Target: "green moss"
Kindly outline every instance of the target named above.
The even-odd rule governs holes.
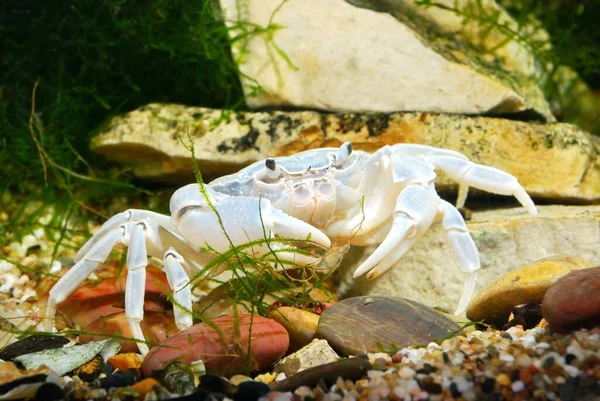
[[[101,162],[88,151],[89,138],[97,127],[107,118],[151,102],[170,102],[214,107],[239,106],[244,102],[235,64],[231,59],[227,30],[218,17],[216,3],[210,0],[152,0],[148,1],[130,0],[81,1],[71,2],[52,0],[46,2],[10,1],[0,3],[0,46],[2,53],[0,60],[3,72],[0,87],[0,125],[2,129],[0,144],[1,185],[20,186],[25,179],[40,183],[43,179],[43,167],[33,135],[37,136],[39,143],[56,164],[83,174],[94,174],[82,160],[92,160],[96,166]],[[33,87],[39,79],[35,100],[35,111],[31,120]],[[56,182],[53,172],[49,170],[50,185],[58,185],[63,177]]]

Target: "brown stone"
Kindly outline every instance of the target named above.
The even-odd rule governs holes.
[[[119,336],[118,340],[121,346],[121,352],[138,352],[137,342],[133,338],[130,326],[123,311],[114,314],[103,316],[81,329],[86,333],[80,336],[80,343],[84,343],[102,340],[112,336]],[[143,333],[149,345],[156,344],[177,333],[178,331],[172,314],[167,312],[145,312],[144,317],[140,324]]]
[[[591,328],[600,324],[600,266],[571,272],[563,277],[550,287],[543,298],[542,307],[542,314],[551,327],[561,330],[583,327]]]
[[[459,326],[449,318],[431,308],[413,301],[397,297],[379,296],[362,296],[343,300],[333,305],[322,314],[315,337],[327,340],[334,350],[344,356],[356,355],[369,352],[383,352],[394,353],[398,350],[408,346],[425,345],[435,340],[441,340],[460,330]]]
[[[238,316],[223,316],[197,324],[169,338],[150,350],[146,356],[142,368],[145,375],[149,376],[154,371],[164,367],[173,361],[188,363],[203,360],[207,373],[230,375],[263,369],[280,359],[288,349],[289,343],[288,333],[279,323],[261,316],[252,316],[248,314],[243,314]]]

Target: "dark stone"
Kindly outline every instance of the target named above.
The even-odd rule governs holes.
[[[199,383],[198,388],[218,393],[226,394],[230,385],[228,381],[222,377],[210,374],[205,374],[199,378]]]
[[[514,318],[507,323],[504,327],[505,330],[516,325],[521,325],[525,331],[526,330],[536,327],[542,318],[541,309],[541,305],[535,302],[531,302],[524,305],[517,306],[513,309],[512,313]]]
[[[153,373],[153,375],[165,388],[171,392],[179,394],[188,394],[193,393],[195,389],[193,372],[192,372],[187,365],[175,362],[170,364],[164,369]]]
[[[67,399],[66,393],[64,391],[61,387],[54,383],[46,383],[41,386],[37,389],[35,396],[34,401],[62,401]]]
[[[271,390],[267,384],[259,382],[253,381],[246,381],[239,384],[237,392],[233,398],[234,401],[256,401],[262,396],[268,394]]]
[[[495,380],[492,378],[486,378],[484,382],[481,385],[481,390],[485,393],[490,393],[494,391],[495,385]]]
[[[280,382],[275,382],[271,384],[271,390],[284,392],[296,390],[298,387],[303,386],[315,387],[322,381],[325,386],[326,392],[335,383],[339,376],[346,380],[350,380],[355,381],[365,376],[367,371],[371,369],[371,365],[366,354],[355,358],[346,359],[310,368],[300,372]]]
[[[458,398],[461,397],[462,393],[458,390],[456,383],[451,383],[449,387],[449,389],[451,393],[454,398]]]
[[[46,374],[39,374],[20,378],[0,385],[0,394],[4,394],[10,391],[19,386],[26,384],[30,384],[42,382],[46,380],[47,376]]]
[[[426,391],[427,393],[435,395],[440,394],[442,394],[443,390],[441,385],[433,381],[433,378],[429,377],[425,379],[420,383],[419,384],[422,390]]]
[[[78,376],[82,381],[86,382],[90,382],[96,380],[105,369],[104,368],[105,364],[102,355],[96,355],[94,358],[83,365],[73,370],[71,374],[74,376]]]
[[[568,377],[565,383],[561,386],[559,390],[558,395],[561,401],[572,401],[576,399],[576,395],[578,388],[578,378]]]
[[[122,387],[132,385],[136,383],[136,373],[130,369],[126,371],[120,371],[103,378],[94,382],[100,387],[106,389],[113,387]]]
[[[198,390],[191,394],[176,398],[170,398],[169,401],[220,401],[224,399],[224,395],[217,393],[213,393],[207,390],[202,389],[198,389]]]
[[[32,335],[7,346],[0,350],[0,359],[6,361],[10,361],[14,358],[23,355],[44,350],[61,348],[69,342],[65,337],[54,335]]]
[[[560,279],[548,289],[543,299],[542,306],[542,315],[553,329],[563,332],[579,328],[591,328],[600,324],[600,265],[596,267],[573,271]]]
[[[369,352],[384,352],[393,353],[400,349],[410,346],[427,344],[436,340],[441,340],[461,330],[455,322],[431,308],[414,301],[398,297],[384,296],[363,296],[343,300],[326,309],[320,319],[315,338],[325,339],[340,355],[348,356],[361,354]]]

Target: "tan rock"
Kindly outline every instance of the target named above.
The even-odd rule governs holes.
[[[334,362],[340,358],[338,354],[331,348],[326,340],[319,339],[315,339],[303,348],[284,358],[275,366],[275,372],[281,372],[285,373],[287,377],[306,369]]]
[[[511,312],[515,306],[531,302],[541,303],[547,289],[559,279],[571,271],[592,267],[594,264],[582,258],[561,255],[557,255],[539,260],[510,272],[480,292],[471,302],[466,312],[468,318],[473,321],[483,321],[500,326],[506,323]]]
[[[335,111],[365,112],[420,111],[474,114],[488,113],[497,114],[532,110],[550,121],[554,119],[542,92],[535,80],[507,70],[482,58],[461,36],[448,37],[433,25],[405,10],[393,10],[388,14],[354,6],[343,0],[289,0],[283,3],[279,0],[219,0],[231,38],[238,38],[232,44],[232,54],[238,65],[249,108],[290,106]],[[249,32],[248,25],[264,27],[262,31]],[[256,92],[257,84],[263,90]]]
[[[317,329],[319,319],[319,315],[308,311],[292,307],[282,306],[270,312],[268,317],[278,322],[287,330],[290,337],[290,347],[293,349],[297,349],[305,346],[311,342]]]
[[[600,265],[600,206],[538,206],[539,213],[537,217],[531,217],[522,208],[479,212],[474,212],[471,220],[467,222],[471,234],[480,253],[482,267],[478,273],[476,294],[500,278],[526,264],[554,255],[570,255],[580,257]],[[363,277],[352,279],[352,272],[375,250],[374,246],[351,249],[337,273],[339,292],[340,296],[379,295],[394,295],[414,300],[433,307],[437,306],[451,312],[457,307],[464,283],[465,275],[454,261],[440,225],[435,223],[429,230],[391,270],[374,280],[368,281]]]
[[[191,153],[182,143],[180,136],[186,141],[192,139],[201,171],[208,176],[216,176],[235,172],[252,162],[272,156],[282,156],[317,147],[337,146],[346,141],[351,141],[356,149],[374,151],[387,144],[404,142],[417,143],[456,150],[465,154],[475,162],[496,167],[515,175],[530,194],[538,198],[590,201],[600,200],[600,163],[598,157],[600,146],[598,139],[569,124],[539,124],[496,118],[420,113],[326,114],[312,111],[292,112],[241,112],[225,114],[225,111],[178,105],[151,104],[110,121],[105,128],[92,142],[92,149],[110,159],[133,166],[136,174],[142,178],[181,184],[194,181]],[[455,184],[441,175],[436,186],[442,191],[455,191]]]

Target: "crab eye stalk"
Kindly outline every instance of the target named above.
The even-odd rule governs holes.
[[[350,142],[344,142],[340,147],[335,154],[332,155],[333,163],[334,166],[340,166],[352,152],[352,146]]]
[[[278,179],[281,174],[281,169],[277,164],[274,159],[269,158],[265,160],[265,162],[266,172],[269,179]]]

